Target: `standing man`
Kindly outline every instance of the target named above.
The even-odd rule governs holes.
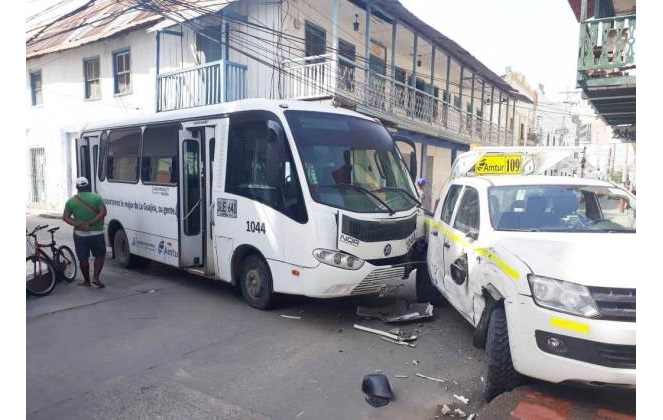
[[[99,276],[104,263],[106,251],[106,245],[104,235],[104,219],[107,213],[102,197],[96,193],[92,193],[88,179],[80,176],[76,181],[77,193],[66,202],[62,220],[74,227],[74,240],[75,250],[84,279],[79,285],[88,287],[93,286],[102,289],[106,285],[101,282]],[[90,280],[88,259],[91,253],[94,258],[94,268],[93,281]]]

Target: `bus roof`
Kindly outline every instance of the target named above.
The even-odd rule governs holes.
[[[153,123],[161,123],[217,116],[233,112],[256,110],[263,110],[277,112],[285,109],[303,111],[331,112],[376,121],[365,115],[347,109],[301,100],[287,100],[252,98],[218,104],[171,111],[167,111],[138,116],[88,122],[80,132],[96,131],[113,127],[132,126]]]

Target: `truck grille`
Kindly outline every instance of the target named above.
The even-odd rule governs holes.
[[[359,220],[345,216],[342,219],[342,233],[350,236],[364,242],[379,242],[404,239],[411,235],[416,230],[416,215],[407,219],[387,222],[369,221]]]
[[[589,287],[589,291],[597,306],[600,313],[598,319],[631,322],[636,322],[636,289],[620,288]]]
[[[604,366],[619,368],[636,368],[636,346],[608,344],[597,344],[596,349],[599,356],[602,360]]]
[[[385,285],[396,285],[397,281],[402,281],[405,273],[405,267],[395,267],[393,268],[387,268],[374,270],[367,276],[352,290],[351,295],[367,294],[378,293]]]

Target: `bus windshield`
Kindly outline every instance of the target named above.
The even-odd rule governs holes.
[[[561,231],[576,232],[636,232],[636,198],[621,188],[612,187],[575,185],[522,185],[518,186],[496,186],[489,189],[489,204],[491,223],[496,230],[513,230],[537,232],[542,231],[557,232]]]
[[[395,212],[409,209],[418,204],[406,167],[397,151],[393,140],[385,128],[376,122],[356,117],[329,113],[302,111],[286,111],[285,115],[292,132],[301,159],[303,163],[307,181],[313,199],[320,203],[355,212]]]

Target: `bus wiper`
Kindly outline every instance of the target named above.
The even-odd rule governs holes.
[[[418,207],[422,207],[422,203],[413,195],[409,192],[403,188],[397,187],[385,187],[373,190],[373,192],[386,191],[397,191],[405,194],[406,195],[416,203],[417,203]]]
[[[366,193],[375,199],[381,204],[389,211],[391,215],[395,214],[395,210],[394,210],[385,202],[372,192],[364,187],[359,185],[340,183],[338,184],[332,184],[318,185],[318,187],[344,187],[362,191]]]

